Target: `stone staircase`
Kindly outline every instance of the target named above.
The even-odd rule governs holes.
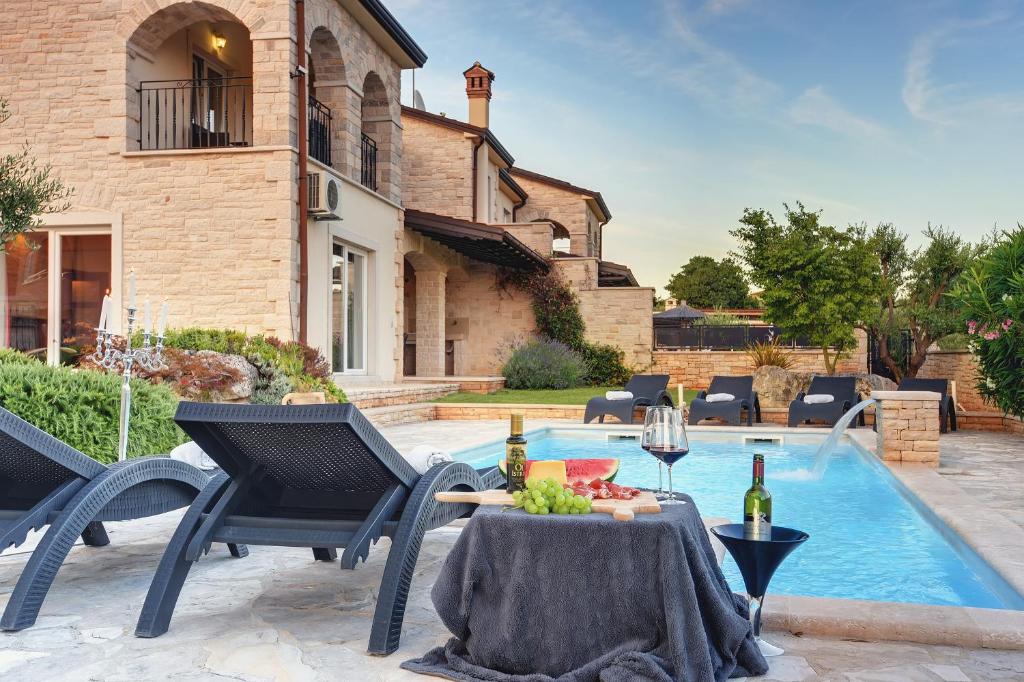
[[[418,382],[397,384],[374,383],[362,384],[354,383],[343,386],[349,401],[357,407],[378,427],[431,420],[434,418],[434,407],[430,402],[436,399],[459,391],[460,385],[454,382],[443,382],[431,383]]]

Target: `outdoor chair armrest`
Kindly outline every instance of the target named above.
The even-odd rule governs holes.
[[[661,390],[657,395],[654,402],[655,405],[660,405],[666,402],[669,407],[675,407],[674,401],[670,392],[666,390]]]
[[[800,391],[795,398],[794,401],[803,401],[807,394],[805,391]]]
[[[695,399],[706,399],[707,395],[707,390],[701,390],[695,397]]]

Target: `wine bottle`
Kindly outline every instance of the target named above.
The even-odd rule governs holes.
[[[764,456],[760,454],[753,454],[753,478],[751,486],[744,496],[744,538],[750,540],[771,540],[771,535],[772,502],[770,493],[764,485]]]
[[[509,493],[525,490],[525,472],[527,456],[527,439],[523,437],[524,414],[511,414],[511,422],[510,435],[506,441],[506,457],[507,489]]]

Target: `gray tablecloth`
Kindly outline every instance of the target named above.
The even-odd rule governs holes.
[[[688,497],[688,505],[665,507],[661,514],[639,515],[634,522],[616,522],[606,515],[528,517],[523,511],[502,512],[498,507],[479,507],[447,558],[431,594],[440,618],[456,637],[421,657],[402,664],[405,669],[461,681],[541,682],[550,680],[615,682],[687,680],[695,682],[766,673],[767,665],[752,638],[745,599],[731,592],[717,563],[696,507]]]

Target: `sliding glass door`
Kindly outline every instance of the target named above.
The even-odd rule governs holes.
[[[335,373],[361,374],[366,373],[367,352],[367,253],[341,242],[334,242],[332,257],[332,291],[331,304],[332,366]]]

